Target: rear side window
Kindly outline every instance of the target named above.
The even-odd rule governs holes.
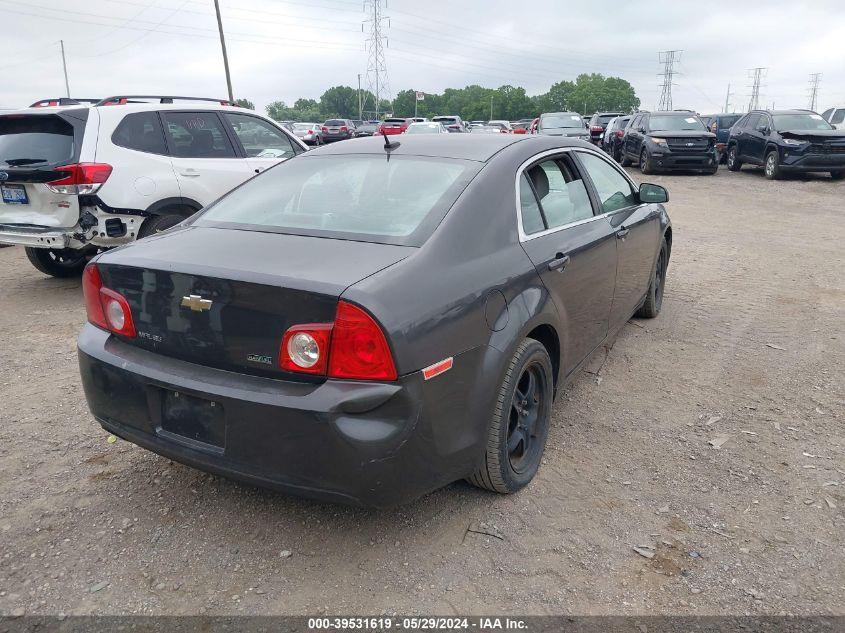
[[[14,115],[10,116],[0,116],[0,164],[9,167],[38,167],[56,165],[73,162],[75,152],[73,127],[58,116],[45,115],[27,116]]]
[[[524,234],[529,235],[545,230],[545,226],[538,203],[528,179],[528,177],[524,171],[520,179],[520,201],[522,225]]]
[[[214,112],[162,112],[170,142],[171,155],[175,157],[204,158],[226,158],[235,156],[234,149],[217,116]]]
[[[252,179],[210,207],[195,222],[202,226],[221,226],[242,229],[415,246],[421,245],[434,230],[480,167],[479,162],[414,156],[364,155],[311,156],[304,154],[296,160],[287,162]]]
[[[546,160],[526,170],[540,204],[547,228],[555,228],[592,217],[593,211],[585,185],[564,158]]]
[[[288,135],[266,122],[253,116],[230,113],[226,113],[225,117],[232,126],[248,157],[271,158],[292,158],[296,153]]]
[[[596,155],[584,152],[579,152],[579,157],[593,183],[602,206],[602,213],[609,213],[633,205],[637,203],[637,195],[628,180],[612,165]]]
[[[740,117],[739,115],[732,115],[730,116],[722,116],[718,118],[718,129],[728,129],[736,124]]]
[[[163,154],[167,153],[164,137],[157,113],[153,112],[140,112],[127,115],[116,128],[112,136],[112,142],[121,147],[150,153]]]

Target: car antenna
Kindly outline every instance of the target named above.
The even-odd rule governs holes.
[[[382,134],[385,140],[384,147],[385,151],[389,152],[394,149],[398,148],[401,144],[398,142],[391,142],[388,138],[388,136],[384,130],[382,130]]]

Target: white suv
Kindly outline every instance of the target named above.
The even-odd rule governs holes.
[[[823,113],[821,115],[824,119],[826,121],[838,129],[845,129],[845,105],[840,105],[840,106],[828,109]]]
[[[171,227],[261,171],[307,150],[308,146],[270,119],[220,100],[182,97],[127,96],[104,99],[91,105],[69,99],[41,101],[27,109],[0,113],[0,243],[25,245],[28,258],[38,270],[60,278],[79,274],[89,259],[101,249],[117,246]]]

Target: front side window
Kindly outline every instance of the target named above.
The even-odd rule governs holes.
[[[306,154],[294,161],[289,161],[256,177],[210,206],[195,222],[202,226],[219,226],[259,231],[349,239],[382,243],[418,246],[428,238],[480,167],[472,161],[411,156],[367,155],[310,156]]]
[[[248,157],[271,158],[292,158],[295,154],[294,148],[288,136],[270,124],[255,117],[241,114],[226,113],[225,116],[241,143]]]
[[[836,111],[833,115],[834,116],[830,119],[830,123],[837,125],[843,123],[845,120],[845,108],[841,108]]]
[[[637,195],[630,183],[615,167],[603,159],[591,153],[579,152],[579,157],[592,181],[600,200],[604,214],[637,204]]]
[[[744,127],[748,129],[756,129],[758,125],[761,118],[761,114],[752,114],[745,120]]]
[[[588,193],[584,183],[572,168],[567,158],[562,157],[544,161],[529,168],[526,172],[536,193],[547,228],[551,229],[592,217],[593,212]]]
[[[157,113],[153,112],[139,112],[127,115],[116,128],[112,136],[112,142],[118,146],[139,151],[158,154],[167,154],[164,137]]]
[[[235,156],[235,151],[218,118],[214,112],[162,112],[170,143],[171,155],[175,157],[200,158],[229,158]]]

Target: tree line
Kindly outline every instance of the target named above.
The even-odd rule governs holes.
[[[411,89],[401,90],[392,102],[383,100],[378,111],[400,117],[409,117],[415,114],[422,117],[441,115],[457,115],[466,120],[480,120],[499,119],[514,120],[538,116],[541,112],[568,111],[589,114],[598,111],[612,111],[633,112],[639,108],[640,101],[630,83],[624,79],[593,73],[580,75],[573,81],[561,81],[552,85],[547,93],[531,96],[522,87],[506,85],[494,89],[473,85],[458,89],[448,88],[441,94],[426,93],[423,101],[416,102],[416,91]],[[349,86],[335,86],[325,91],[318,100],[301,98],[289,106],[283,101],[275,101],[266,106],[267,115],[276,120],[305,121],[320,122],[330,118],[342,118],[357,119],[359,112],[359,91]],[[370,91],[361,91],[360,97],[365,119],[375,118],[375,97]],[[246,99],[238,99],[242,106],[252,107],[252,103]]]

